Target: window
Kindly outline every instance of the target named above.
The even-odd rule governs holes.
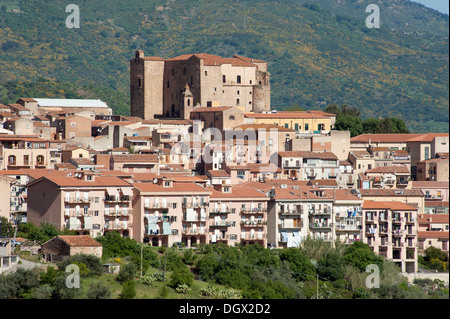
[[[212,101],[207,101],[207,107],[212,107]]]
[[[299,130],[299,126],[297,122],[295,125],[295,131],[298,131]]]
[[[24,165],[29,165],[29,155],[24,155],[23,158]]]
[[[190,80],[190,85],[192,86],[194,82],[194,79],[191,75]]]
[[[94,211],[94,216],[98,217],[99,215],[99,211],[97,210]]]
[[[240,84],[241,82],[241,77],[239,74],[237,77],[237,83]]]
[[[176,209],[177,207],[177,203],[173,203],[172,205],[173,209]]]
[[[208,74],[206,70],[205,72],[205,76],[209,75]]]
[[[308,131],[309,129],[309,124],[305,124],[305,131]]]
[[[236,101],[236,105],[240,105],[240,99],[237,99]]]
[[[167,88],[170,88],[170,83],[171,82],[167,81]]]
[[[318,124],[318,130],[320,131],[324,130],[324,126],[325,128],[324,124]]]
[[[138,78],[138,88],[142,88],[142,79],[140,78]]]
[[[241,94],[240,93],[239,89],[237,92],[237,95]]]
[[[224,75],[223,74],[222,79],[223,83],[226,83],[226,76]]]
[[[99,203],[99,197],[95,197],[94,200],[95,203]]]
[[[429,148],[428,146],[424,148],[425,153],[424,157],[425,155],[425,160],[431,159],[430,158],[430,153]]]
[[[287,123],[285,123],[284,126],[285,128],[289,128],[289,124]]]

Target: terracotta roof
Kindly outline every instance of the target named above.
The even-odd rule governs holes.
[[[351,193],[351,191],[344,189],[336,189],[334,192],[334,196],[335,200],[340,200],[344,201],[347,200],[358,201],[362,201],[360,198]]]
[[[408,151],[404,150],[394,150],[392,152],[394,157],[395,156],[408,156],[410,155]]]
[[[166,61],[187,60],[194,56],[204,60],[204,65],[209,66],[218,66],[224,64],[230,64],[234,66],[240,66],[255,67],[255,65],[240,58],[222,58],[222,57],[204,53],[199,53],[195,54],[188,54],[182,55],[168,59],[164,60]]]
[[[399,210],[404,211],[411,210],[409,211],[416,210],[418,209],[402,202],[394,201],[382,201],[364,200],[363,205],[363,209],[380,209]]]
[[[230,174],[228,173],[224,170],[209,170],[207,173],[207,175],[210,175],[212,177],[230,177]]]
[[[125,154],[123,155],[112,155],[113,161],[116,162],[158,162],[158,155],[154,154]]]
[[[407,141],[409,142],[431,142],[437,137],[449,137],[449,133],[429,133],[425,134],[422,134],[418,136],[412,138]]]
[[[76,170],[77,168],[77,167],[70,163],[55,163],[54,166],[59,170],[65,169]]]
[[[449,215],[447,214],[420,214],[418,218],[418,222],[421,224],[442,223],[449,223]]]
[[[79,165],[95,165],[90,159],[84,158],[71,158],[70,160],[76,164]]]
[[[267,163],[253,164],[255,163],[250,163],[246,165],[250,170],[251,173],[281,173],[282,169],[273,163],[265,164]]]
[[[410,172],[407,166],[401,166],[394,165],[390,166],[382,166],[366,170],[365,173],[383,173],[402,174],[409,174]]]
[[[65,235],[58,235],[60,236],[56,236],[68,244],[69,246],[74,247],[102,247],[102,245],[94,239],[87,235],[75,235],[71,236]]]
[[[192,125],[192,120],[188,119],[155,119],[153,120],[146,120],[142,121],[142,124],[152,124],[171,125]]]
[[[449,207],[449,201],[431,200],[425,200],[425,202],[424,206],[427,207]]]
[[[187,195],[195,193],[195,194],[200,193],[204,193],[208,194],[211,192],[206,189],[196,184],[191,182],[187,183],[179,182],[174,182],[172,187],[165,187],[161,185],[156,184],[147,182],[148,183],[133,183],[132,185],[139,190],[144,193],[159,193],[163,194],[172,193],[182,193]]]
[[[307,185],[310,186],[315,185],[319,187],[322,186],[334,187],[338,187],[339,186],[336,180],[334,179],[317,179],[313,180],[309,180]]]
[[[295,130],[281,126],[280,126],[273,124],[242,124],[232,128],[231,130],[241,129],[242,130],[246,130],[250,129],[257,130],[261,129],[270,130],[276,130],[286,132],[295,132]]]
[[[192,110],[191,113],[212,112],[223,112],[228,110],[232,108],[233,107],[222,106],[220,107],[197,107]]]
[[[277,153],[282,157],[298,157],[305,158],[326,159],[333,159],[337,160],[338,159],[336,155],[334,153],[325,151],[326,152],[322,152],[302,151],[283,151]]]
[[[370,139],[372,144],[373,143],[396,143],[405,142],[415,137],[421,136],[423,134],[362,134],[351,138],[351,143],[368,143]]]
[[[432,238],[445,239],[449,239],[449,231],[418,231],[418,238]]]
[[[234,58],[238,58],[243,60],[247,62],[254,63],[267,63],[267,61],[256,59],[246,57],[237,55],[233,55]]]
[[[357,158],[371,158],[371,156],[369,152],[367,151],[356,151],[353,150],[349,152],[354,155]]]
[[[266,200],[270,199],[265,195],[265,194],[251,187],[247,186],[236,185],[232,187],[230,187],[231,191],[228,193],[224,193],[220,191],[218,191],[213,188],[212,187],[208,188],[211,192],[210,199],[212,200],[218,198],[216,199],[226,198],[231,200],[237,198],[235,199],[246,198],[258,198]]]
[[[48,173],[34,181],[28,185],[36,184],[46,179],[60,187],[101,187],[128,187],[132,185],[118,177],[114,176],[96,176],[95,181],[87,181],[79,179],[74,177],[74,173],[73,175],[68,177],[68,171],[60,171],[59,174],[50,174]],[[65,173],[66,176],[61,176],[61,173]]]
[[[336,117],[336,115],[318,111],[278,111],[275,113],[244,113],[244,116],[250,118],[297,118],[301,119],[308,118],[325,118]]]
[[[415,188],[449,188],[449,182],[439,181],[413,181],[412,183],[412,187]]]
[[[420,196],[420,197],[424,196],[424,193],[419,189],[367,189],[358,189],[358,190],[362,196]]]

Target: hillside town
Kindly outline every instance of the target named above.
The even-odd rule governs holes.
[[[98,100],[57,99],[25,96],[13,103],[0,104],[0,215],[15,225],[51,223],[59,230],[68,229],[85,238],[94,239],[109,232],[116,232],[146,245],[195,247],[201,244],[254,245],[280,249],[300,246],[306,238],[319,238],[334,245],[337,241],[350,245],[357,241],[368,244],[374,253],[392,261],[405,273],[419,272],[418,257],[431,245],[449,254],[449,133],[365,134],[351,137],[350,131],[335,130],[336,115],[317,110],[297,111],[278,110],[270,101],[270,76],[268,62],[237,55],[227,58],[206,54],[188,54],[171,58],[147,57],[139,49],[130,61],[130,116],[116,115],[106,102]]]

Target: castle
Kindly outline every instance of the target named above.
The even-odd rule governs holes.
[[[270,75],[267,69],[268,65],[265,61],[235,55],[231,59],[203,53],[183,55],[168,59],[157,57],[145,57],[143,50],[136,50],[134,58],[130,60],[130,114],[148,120],[156,118],[175,118],[188,119],[192,110],[199,106],[203,107],[226,106],[236,107],[244,112],[253,112],[258,113],[270,110]]]

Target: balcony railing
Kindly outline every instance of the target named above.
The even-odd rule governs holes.
[[[231,227],[232,225],[232,223],[227,221],[219,221],[221,222],[216,222],[210,223],[209,227]]]
[[[91,197],[65,197],[65,203],[89,203],[93,202],[93,198]]]
[[[261,227],[268,224],[267,223],[267,222],[263,220],[260,220],[256,221],[241,221],[241,227]]]
[[[127,195],[123,196],[106,196],[104,199],[105,202],[123,202],[130,201],[131,199],[131,197]]]
[[[395,236],[402,236],[403,234],[403,230],[398,230],[399,229],[395,230],[392,230],[392,234]]]
[[[325,223],[310,223],[309,226],[311,228],[325,229],[329,229],[332,227],[329,224]]]
[[[259,209],[257,208],[249,209],[245,208],[247,209],[241,209],[241,214],[260,214],[268,211],[267,210],[266,208]]]
[[[115,230],[128,229],[132,228],[132,224],[127,222],[121,222],[117,223],[113,222],[109,222],[104,224],[104,228],[108,230]]]
[[[326,208],[325,208],[321,210],[309,210],[309,214],[310,216],[325,215],[329,215],[331,214],[331,210],[329,210]]]
[[[294,209],[290,210],[282,210],[281,209],[280,214],[285,215],[299,215],[303,214],[303,209]]]

